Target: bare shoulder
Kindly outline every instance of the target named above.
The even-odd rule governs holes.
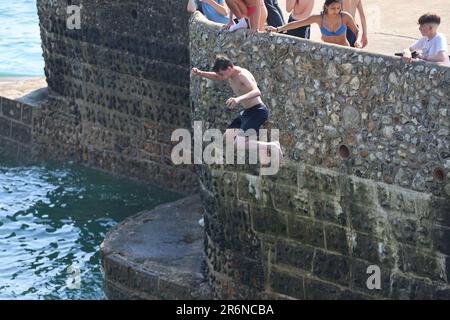
[[[344,20],[345,21],[349,22],[354,20],[353,16],[348,12],[344,11],[341,12],[341,13]]]
[[[244,68],[240,67],[239,70],[239,79],[244,82],[245,81],[255,81],[253,74],[248,70]]]
[[[345,11],[341,11],[342,16],[345,18],[352,18],[352,16],[349,12]]]

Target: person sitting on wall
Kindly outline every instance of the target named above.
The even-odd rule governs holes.
[[[347,28],[351,29],[358,38],[359,30],[353,18],[349,13],[342,11],[342,5],[341,0],[326,0],[323,7],[323,10],[320,15],[313,15],[303,20],[291,22],[281,27],[274,28],[270,26],[266,27],[266,30],[270,32],[281,32],[294,29],[315,23],[319,25],[323,41],[328,43],[337,44],[343,46],[351,46],[346,37],[346,32]],[[355,43],[355,47],[360,48],[361,46],[358,40]]]
[[[225,9],[224,0],[188,0],[187,11],[193,13],[197,10],[200,10],[205,16],[209,20],[217,23],[224,24],[228,24],[228,13],[226,7]]]
[[[419,59],[444,65],[450,66],[450,60],[448,54],[448,48],[446,39],[444,34],[437,32],[441,19],[438,15],[432,13],[428,13],[421,16],[418,21],[420,31],[423,37],[417,41],[409,48],[404,50],[403,55],[403,61],[410,64],[412,60],[412,53],[421,50],[423,52],[416,57]]]
[[[351,14],[356,21],[356,11],[358,11],[360,17],[362,28],[362,36],[360,41],[362,48],[366,47],[368,43],[367,28],[367,23],[362,3],[362,0],[343,0],[343,10]],[[357,38],[350,28],[347,28],[347,39],[349,42],[351,47],[355,47],[355,45]]]
[[[277,27],[281,26],[285,24],[285,20],[284,19],[283,14],[278,4],[277,0],[264,0],[265,5],[268,13],[266,21],[268,25],[275,27]]]
[[[314,6],[314,0],[286,0],[286,9],[289,14],[290,12],[288,23],[302,20],[310,16],[313,10]],[[289,30],[287,32],[288,35],[294,36],[306,39],[310,39],[310,25],[306,25],[301,27]]]
[[[266,107],[261,98],[261,93],[254,77],[250,71],[244,68],[234,65],[228,57],[219,54],[214,61],[213,72],[202,71],[194,67],[191,71],[192,76],[199,76],[208,79],[218,81],[223,81],[227,80],[236,96],[228,99],[225,104],[228,108],[232,109],[239,104],[243,106],[244,110],[240,112],[238,117],[234,119],[225,132],[224,136],[227,141],[231,141],[235,147],[245,146],[245,150],[253,150],[259,152],[260,163],[264,165],[268,163],[267,149],[272,150],[271,154],[277,158],[280,164],[283,155],[279,141],[270,142],[260,141],[249,139],[252,132],[258,136],[261,125],[267,121],[270,110]],[[273,151],[277,152],[274,155]]]
[[[265,23],[268,14],[263,0],[225,0],[227,5],[230,10],[229,23],[223,27],[232,32],[238,29],[245,29],[250,28],[250,33],[254,34],[259,31],[264,31]],[[234,15],[238,19],[238,23],[234,24],[233,17]],[[247,22],[246,17],[248,19],[249,25]]]

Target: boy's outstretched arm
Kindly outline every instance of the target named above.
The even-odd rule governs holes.
[[[194,76],[198,76],[213,80],[218,81],[222,81],[223,79],[218,74],[214,72],[210,72],[202,71],[195,67],[191,69],[191,75]]]
[[[270,26],[266,26],[266,31],[273,32],[281,32],[294,29],[305,26],[315,23],[320,24],[320,19],[321,19],[319,15],[315,15],[307,18],[303,20],[294,21],[277,28]]]
[[[368,43],[367,23],[362,3],[362,0],[361,0],[358,5],[357,9],[359,13],[361,21],[362,27],[362,33],[361,42],[362,48],[366,47]]]

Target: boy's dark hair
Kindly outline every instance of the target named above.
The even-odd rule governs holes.
[[[223,70],[225,70],[229,67],[233,67],[234,66],[230,59],[223,55],[218,55],[215,60],[213,68],[213,71],[216,72]]]
[[[420,17],[418,21],[419,25],[422,25],[428,23],[435,23],[439,25],[441,21],[441,17],[436,14],[432,13],[426,13]]]

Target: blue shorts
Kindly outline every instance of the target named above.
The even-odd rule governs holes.
[[[240,129],[244,131],[244,132],[250,129],[254,129],[258,135],[260,126],[267,121],[269,113],[269,109],[262,103],[261,103],[240,112],[240,115],[235,119],[232,122],[227,129]]]

